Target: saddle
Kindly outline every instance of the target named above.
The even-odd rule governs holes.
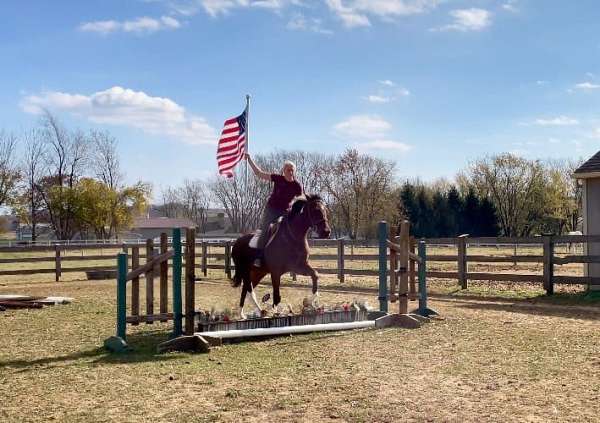
[[[271,243],[281,226],[284,217],[280,216],[277,220],[270,224],[267,236],[267,241],[265,244],[265,248]],[[260,236],[262,231],[260,229],[255,231],[255,233],[251,239],[249,243],[249,247],[256,249],[258,245],[258,240]]]

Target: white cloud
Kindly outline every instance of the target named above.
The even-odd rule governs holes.
[[[362,98],[366,100],[371,103],[377,103],[379,104],[392,102],[396,100],[401,97],[405,97],[410,95],[410,91],[405,88],[401,87],[397,87],[397,84],[390,80],[381,80],[377,81],[382,87],[378,89],[376,94],[372,94]]]
[[[354,115],[334,126],[334,132],[337,136],[352,139],[374,139],[383,138],[386,133],[392,128],[391,124],[380,117],[376,115]]]
[[[131,20],[119,22],[114,20],[98,21],[82,23],[78,29],[85,32],[92,32],[99,33],[104,35],[116,32],[121,32],[136,33],[140,34],[145,33],[151,33],[162,30],[177,29],[181,27],[181,23],[175,18],[168,16],[163,16],[158,19],[147,17],[141,17]]]
[[[555,118],[547,119],[536,119],[534,122],[535,125],[542,126],[570,126],[579,125],[579,120],[562,115]]]
[[[549,81],[541,80],[537,80],[536,83],[538,85],[546,85],[548,82]]]
[[[333,133],[338,137],[353,142],[354,147],[361,151],[390,150],[403,153],[409,151],[412,147],[409,145],[401,142],[390,140],[388,135],[392,130],[392,125],[382,118],[376,115],[354,115],[341,122],[337,123],[333,128]]]
[[[350,28],[364,26],[371,26],[369,15],[377,17],[384,20],[391,20],[403,16],[425,13],[435,8],[440,2],[440,0],[349,0],[345,1],[341,0],[325,0],[327,5],[337,18],[341,20],[346,27]]]
[[[148,134],[159,136],[165,136],[192,144],[215,144],[217,137],[216,131],[209,125],[203,117],[188,113],[184,108],[168,98],[154,97],[142,92],[116,86],[109,89],[94,93],[90,96],[57,92],[45,92],[38,95],[25,96],[21,102],[22,109],[28,113],[39,114],[45,109],[69,113],[96,123],[122,126],[138,129]]]
[[[375,140],[356,144],[357,149],[362,152],[370,152],[378,150],[390,150],[405,153],[411,150],[412,146],[409,145],[402,142],[387,140]]]
[[[298,31],[308,31],[328,35],[333,34],[333,31],[326,29],[322,28],[322,20],[315,18],[307,18],[302,14],[295,14],[286,26],[288,29]]]
[[[519,12],[519,10],[517,6],[517,0],[508,0],[506,3],[502,4],[502,9],[503,9],[510,12],[515,13]]]
[[[490,26],[492,22],[491,19],[492,13],[486,10],[477,8],[472,8],[468,9],[460,9],[451,11],[450,14],[454,19],[454,23],[437,28],[433,28],[432,31],[457,31],[461,32],[480,31]]]
[[[392,98],[378,95],[370,95],[364,98],[371,103],[388,103],[392,101],[393,100]]]
[[[582,82],[584,83],[579,83],[575,85],[575,88],[580,90],[589,91],[597,89],[600,89],[600,84],[596,84],[589,82]]]

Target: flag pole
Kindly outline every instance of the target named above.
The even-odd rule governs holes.
[[[249,121],[249,115],[250,95],[246,93],[246,141],[244,149],[245,149],[245,153],[248,153],[250,128]],[[245,162],[245,189],[248,193],[248,159]],[[241,225],[245,226],[245,220],[243,217],[243,224]],[[244,211],[242,211],[242,217],[244,215]],[[243,230],[247,229],[244,227]]]

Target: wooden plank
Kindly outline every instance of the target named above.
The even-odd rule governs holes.
[[[479,237],[477,238],[469,238],[469,243],[473,245],[488,244],[494,245],[497,244],[543,244],[543,237]]]
[[[427,277],[439,278],[450,279],[456,279],[458,276],[458,272],[438,271],[427,271],[426,274]]]
[[[596,277],[574,276],[554,276],[554,284],[572,284],[593,285],[600,285],[600,277]]]
[[[398,262],[396,250],[394,249],[390,249],[389,260],[389,290],[390,302],[395,303],[399,297],[396,295],[398,283],[397,266]]]
[[[467,260],[470,262],[525,262],[543,263],[543,256],[531,255],[520,255],[516,256],[512,255],[508,256],[495,256],[473,255],[467,255]]]
[[[145,277],[146,299],[146,315],[154,315],[154,262],[152,259],[154,254],[154,243],[152,239],[148,239],[146,242],[146,269]]]
[[[331,261],[335,261],[339,262],[339,255],[337,254],[310,254],[310,260],[318,260]],[[378,257],[378,254],[373,256]]]
[[[149,261],[148,253],[144,256],[142,256],[146,258],[146,264],[136,269],[129,272],[127,276],[127,280],[130,280],[137,276],[139,276],[147,272],[155,266],[162,262],[167,260],[173,256],[173,251],[169,251],[154,257],[151,255]]]
[[[586,243],[591,242],[600,243],[600,235],[564,235],[560,236],[554,236],[552,240],[556,243]]]
[[[600,256],[596,255],[590,256],[572,256],[558,257],[554,257],[553,262],[557,265],[562,265],[572,263],[600,263]]]
[[[202,252],[202,262],[201,267],[202,265],[202,271],[204,276],[207,276],[207,243],[203,241],[201,244]]]
[[[139,289],[139,276],[135,276],[137,277],[132,278],[131,299],[131,314],[134,316],[139,316],[140,312]],[[132,269],[135,269],[139,267],[140,259],[139,246],[131,247],[132,251]]]
[[[338,239],[337,250],[338,272],[338,278],[340,282],[340,283],[344,283],[344,239]]]
[[[428,255],[427,258],[427,262],[457,262],[458,260],[458,255]]]
[[[230,279],[231,279],[231,243],[228,241],[225,245],[225,268],[224,268],[226,276]]]
[[[55,280],[57,283],[60,279],[61,273],[61,253],[60,249],[58,245],[56,245],[55,248]]]
[[[168,271],[169,265],[168,261],[162,261],[159,266],[160,266],[160,286],[159,293],[160,297],[159,302],[160,313],[163,314],[168,312]],[[160,238],[160,251],[161,255],[162,255],[168,252],[168,238],[166,233],[161,233]]]
[[[516,274],[494,273],[480,273],[468,272],[466,277],[470,280],[481,280],[502,281],[525,282],[543,282],[543,275],[521,274]]]
[[[546,291],[547,295],[552,295],[554,291],[553,286],[553,272],[554,274],[553,264],[554,246],[553,241],[551,237],[545,236],[543,239],[543,284]]]
[[[467,242],[466,237],[459,237],[457,246],[458,252],[457,268],[458,276],[458,282],[462,289],[468,289],[468,280],[466,276],[467,272],[467,261],[466,257],[467,251]]]
[[[399,268],[400,274],[398,284],[398,313],[401,315],[408,313],[408,272],[409,264],[410,234],[409,235],[410,225],[408,221],[403,221],[400,225],[400,250],[398,255],[399,257]]]
[[[130,316],[126,317],[126,322],[135,325],[141,323],[151,323],[157,321],[162,321],[162,322],[174,319],[173,313],[162,313],[160,314],[147,315],[139,316]]]
[[[416,298],[416,264],[422,262],[421,258],[416,254],[416,241],[414,237],[410,237],[410,257],[416,256],[419,260],[409,260],[409,297],[412,299]]]
[[[186,245],[185,284],[185,335],[192,335],[194,331],[195,299],[195,228],[187,228],[186,233]]]

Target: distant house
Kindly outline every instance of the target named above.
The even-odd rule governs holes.
[[[197,225],[189,219],[181,218],[174,218],[160,217],[150,218],[145,217],[134,219],[134,223],[131,230],[135,235],[142,239],[155,238],[159,237],[161,233],[165,232],[170,236],[174,228],[196,228]]]
[[[582,182],[583,233],[586,235],[600,235],[600,151],[584,163],[575,171],[573,176]],[[600,263],[591,263],[585,265],[585,272],[586,276],[596,277],[600,278]],[[586,255],[600,255],[600,243],[586,243],[587,247]],[[590,289],[600,290],[600,284],[598,285],[591,285]]]

